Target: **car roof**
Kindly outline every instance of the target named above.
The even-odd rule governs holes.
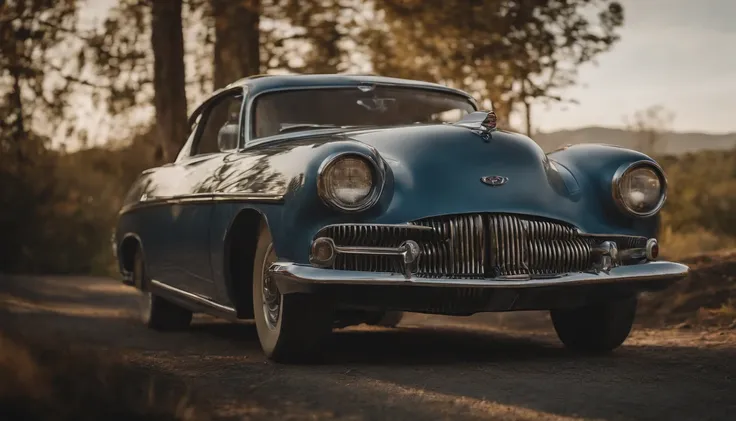
[[[262,92],[274,90],[288,89],[292,88],[296,89],[313,87],[317,88],[368,85],[372,84],[422,88],[448,92],[463,96],[475,103],[471,95],[463,91],[435,83],[405,79],[370,75],[332,74],[312,74],[306,75],[289,74],[285,75],[260,75],[244,78],[230,84],[224,90],[239,86],[247,86],[251,95],[255,95]]]

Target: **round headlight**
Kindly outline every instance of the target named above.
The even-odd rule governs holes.
[[[641,161],[622,167],[616,172],[613,182],[613,191],[614,199],[623,210],[635,216],[642,217],[652,216],[662,208],[666,198],[667,182],[663,172],[657,165],[649,161]]]
[[[366,209],[371,206],[377,201],[379,194],[377,187],[380,181],[380,175],[372,161],[362,155],[352,154],[342,154],[327,160],[320,171],[318,185],[319,194],[327,204],[344,211],[358,211]]]

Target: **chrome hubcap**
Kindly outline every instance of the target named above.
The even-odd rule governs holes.
[[[262,267],[262,294],[264,315],[266,323],[271,330],[276,330],[280,318],[282,297],[275,283],[268,274],[268,270],[272,262],[276,260],[271,245],[269,245]]]

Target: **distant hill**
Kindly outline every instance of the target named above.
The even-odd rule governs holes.
[[[589,127],[573,130],[568,130],[546,133],[537,133],[532,138],[547,152],[551,151],[567,144],[592,143],[600,143],[616,145],[633,149],[640,149],[641,139],[637,133],[623,129],[596,127]],[[676,155],[703,150],[722,150],[736,148],[736,133],[718,134],[671,132],[665,132],[656,146],[656,154],[669,154]]]

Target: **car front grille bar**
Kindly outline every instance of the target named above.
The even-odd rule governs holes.
[[[602,239],[582,233],[575,227],[561,222],[510,214],[481,213],[476,214],[451,215],[428,218],[401,225],[359,224],[343,224],[325,227],[315,237],[331,237],[337,246],[372,246],[395,247],[407,240],[416,241],[422,251],[414,270],[414,276],[432,278],[446,277],[455,278],[542,277],[591,270],[594,264],[594,247]],[[394,256],[350,254],[337,254],[331,268],[345,270],[385,272],[403,272],[402,261]],[[610,239],[620,241],[624,247],[636,247],[647,238],[627,236]]]

